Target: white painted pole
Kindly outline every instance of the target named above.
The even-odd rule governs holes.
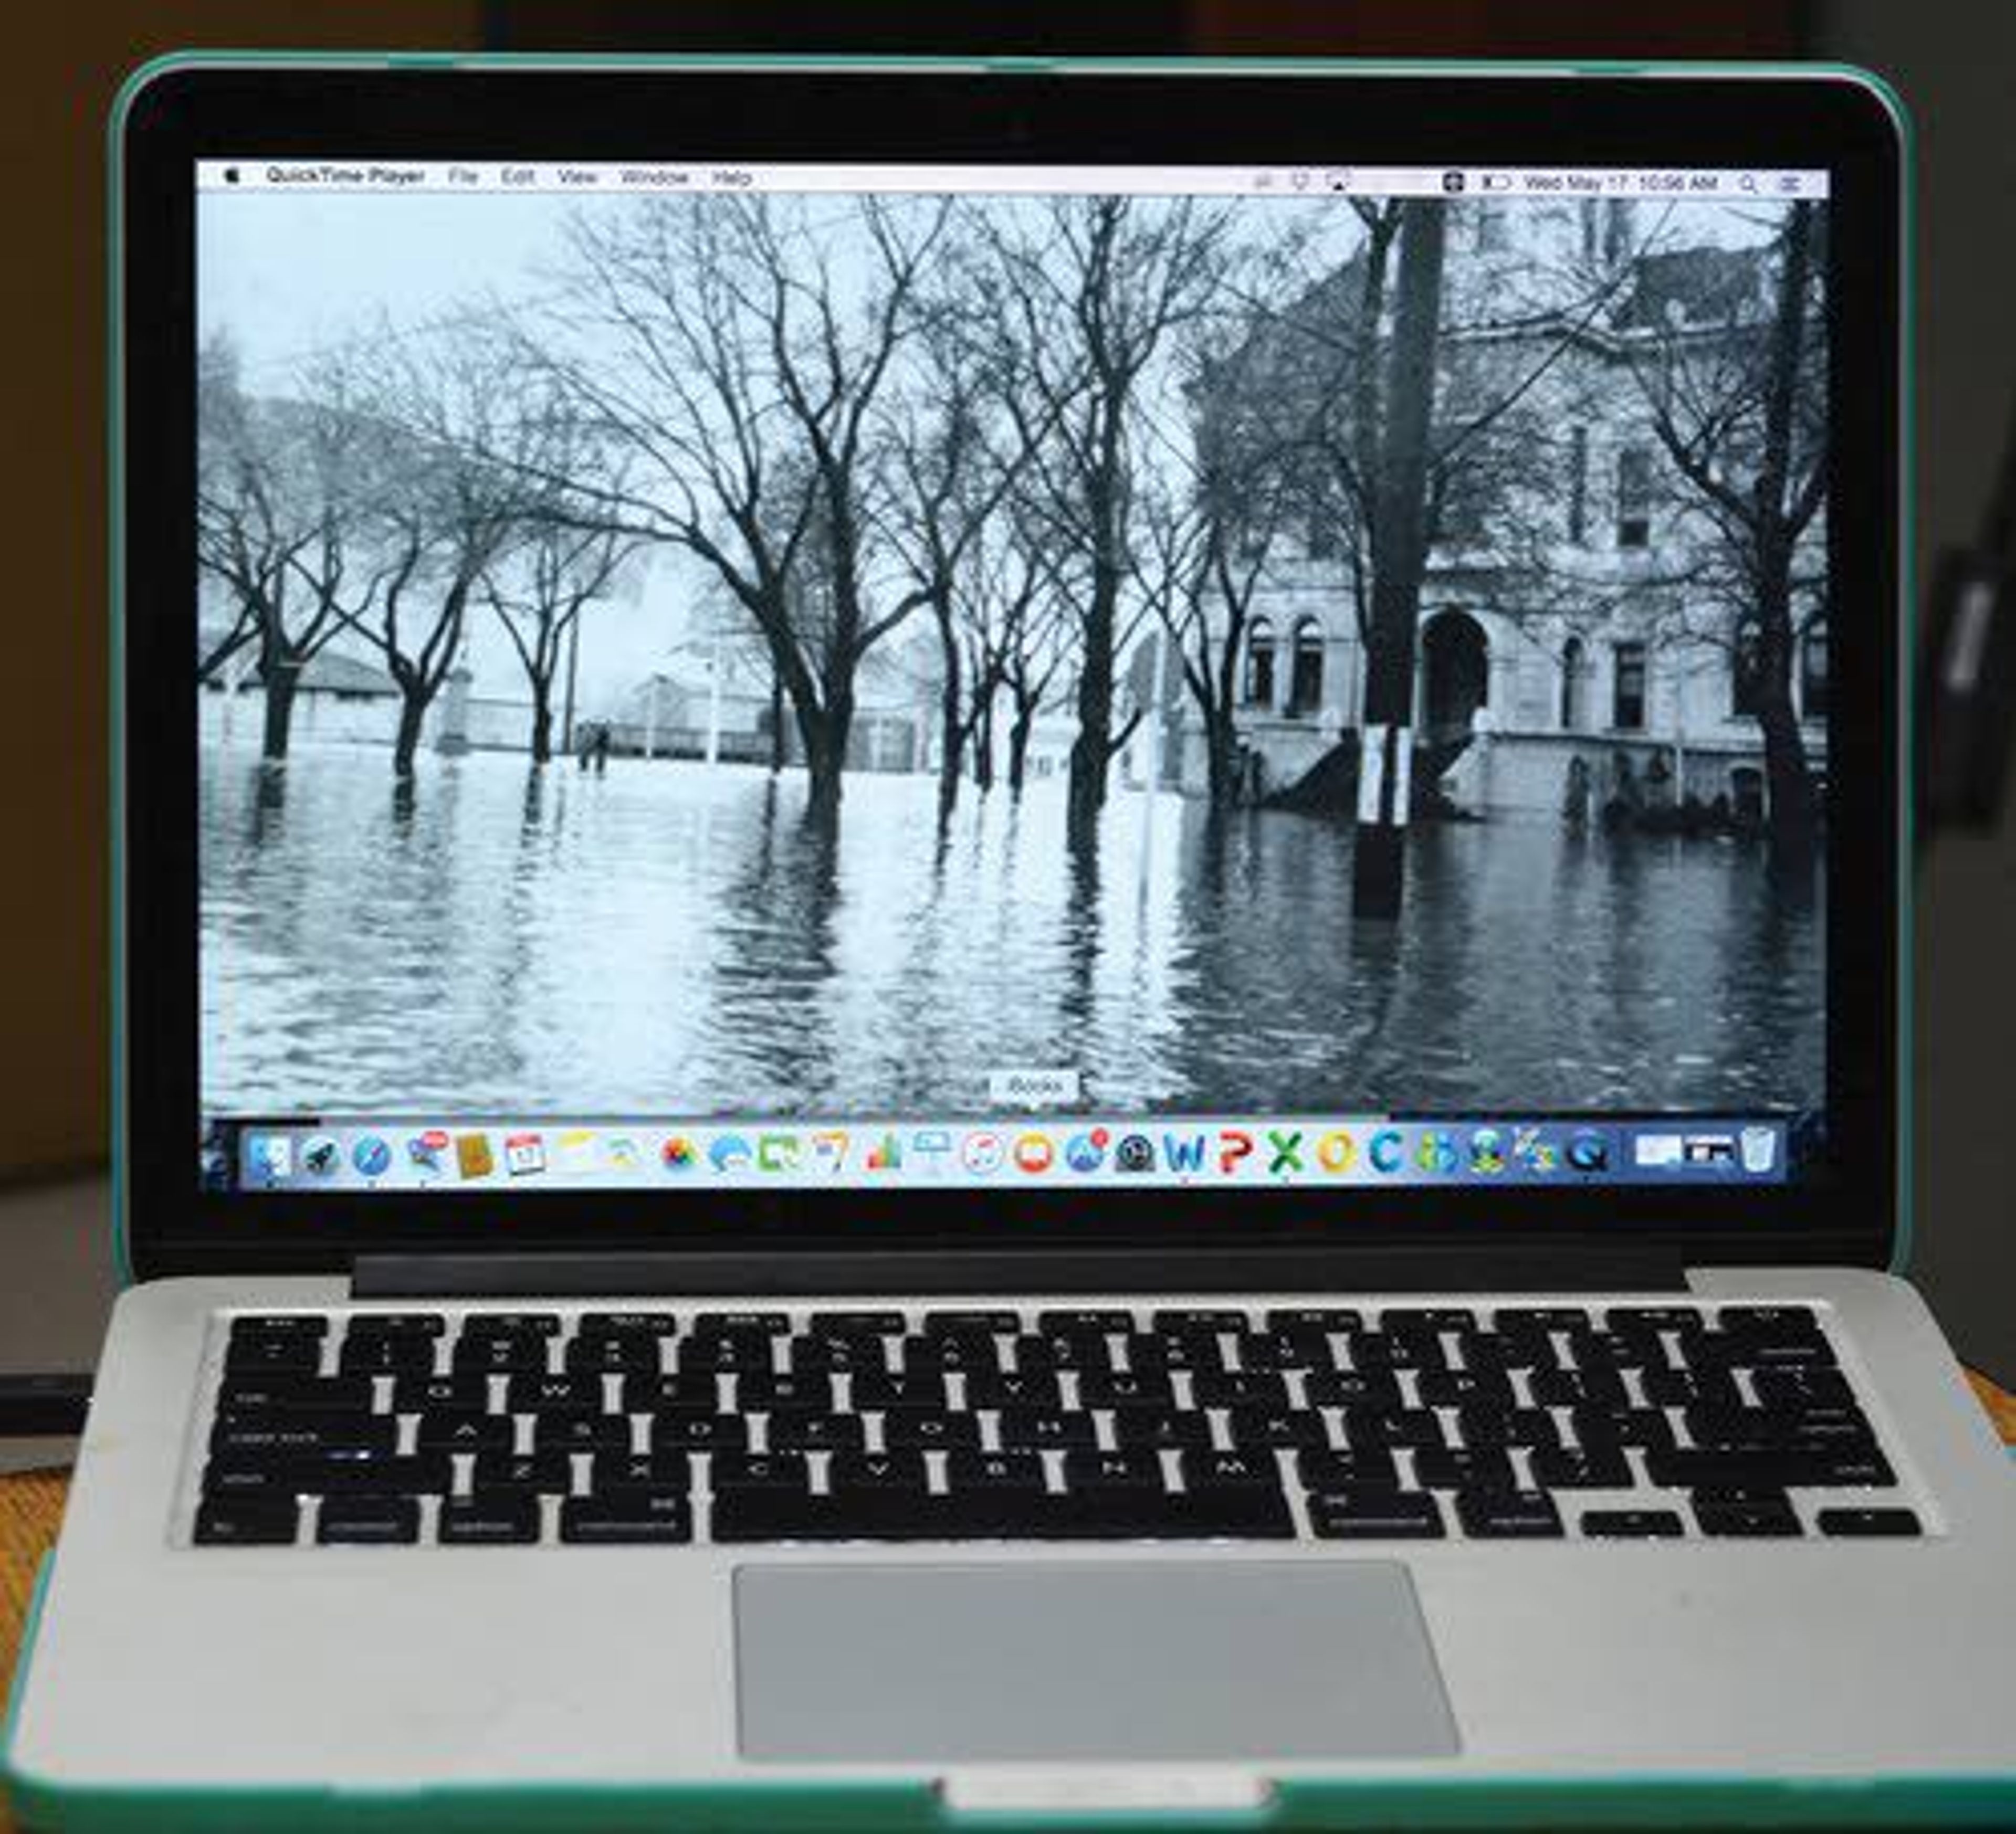
[[[710,767],[718,765],[722,720],[722,661],[719,638],[717,635],[711,646],[707,662],[709,678],[708,707],[705,761]]]

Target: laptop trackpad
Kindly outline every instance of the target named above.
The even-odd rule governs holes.
[[[1154,1562],[743,1566],[735,1575],[740,1750],[748,1759],[797,1761],[1407,1758],[1452,1754],[1456,1733],[1406,1567],[1395,1562]]]

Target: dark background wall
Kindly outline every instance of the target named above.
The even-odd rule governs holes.
[[[2007,117],[2016,85],[2016,8],[1951,0],[1703,0],[1658,10],[1605,0],[1148,0],[1127,5],[802,4],[373,0],[279,7],[229,0],[95,0],[14,20],[0,77],[0,159],[10,177],[9,284],[0,290],[0,346],[13,354],[0,466],[11,541],[0,611],[9,690],[0,725],[0,824],[11,854],[0,888],[0,1180],[85,1167],[103,1158],[106,1097],[102,120],[120,74],[146,55],[175,46],[443,46],[1173,51],[1447,56],[1827,57],[1861,62],[1892,77],[1911,102],[1921,133],[1919,339],[1923,551],[1964,537],[1978,513],[2016,381],[2016,143]],[[1921,913],[1919,1262],[1924,1283],[1970,1358],[2016,1380],[2016,1145],[2007,1041],[2016,1015],[2007,940],[2016,933],[2016,838],[1947,839],[1928,865]],[[36,1277],[11,1253],[0,1218],[0,1265],[6,1284]]]

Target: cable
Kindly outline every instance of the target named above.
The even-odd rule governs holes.
[[[0,1375],[0,1439],[36,1437],[65,1438],[78,1437],[84,1429],[93,1384],[91,1376],[72,1372],[49,1372]]]

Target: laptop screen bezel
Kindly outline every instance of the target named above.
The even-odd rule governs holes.
[[[1524,1242],[1691,1261],[1887,1263],[1903,1206],[1906,1127],[1900,1066],[1906,697],[1901,480],[1902,148],[1898,119],[1878,89],[1851,72],[1379,69],[1372,67],[807,66],[639,59],[594,67],[470,60],[184,60],[129,88],[115,127],[113,606],[116,683],[118,1161],[128,1256],[138,1272],[340,1270],[362,1253],[744,1250],[989,1248],[1137,1251],[1363,1246],[1460,1257]],[[661,1189],[499,1194],[207,1192],[199,1189],[196,683],[194,678],[195,161],[213,156],[635,160],[689,153],[762,160],[1349,165],[1379,164],[1798,166],[1830,173],[1830,564],[1837,641],[1831,657],[1827,856],[1828,1174],[1780,1186],[1491,1189],[948,1189],[881,1194],[789,1189],[721,1197]]]

